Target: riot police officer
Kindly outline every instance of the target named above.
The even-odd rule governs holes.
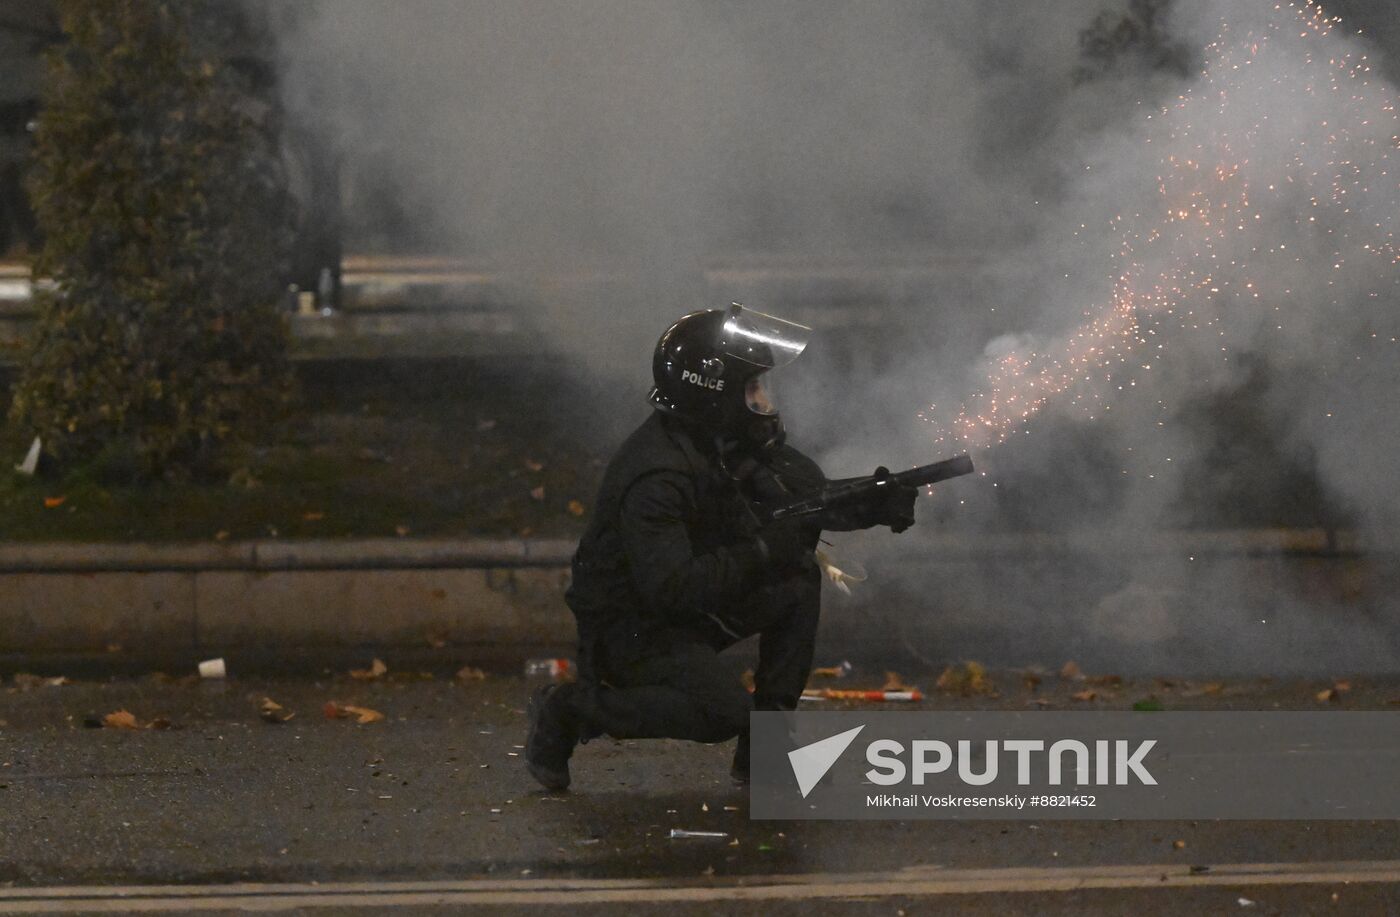
[[[578,681],[541,688],[530,701],[526,759],[530,772],[550,791],[569,785],[568,761],[578,743],[603,734],[619,738],[669,737],[716,743],[739,736],[732,772],[737,781],[748,778],[748,715],[751,710],[793,710],[810,673],[819,614],[820,573],[812,556],[822,529],[847,530],[885,524],[898,533],[913,523],[914,488],[891,488],[874,504],[829,514],[817,522],[794,520],[762,526],[762,507],[819,489],[827,482],[816,463],[785,443],[783,423],[763,384],[763,374],[794,360],[806,346],[809,328],[736,305],[726,310],[697,311],[681,318],[662,335],[653,354],[652,415],[627,439],[607,467],[590,522],[574,557],[567,601],[576,618],[580,643]],[[718,652],[753,634],[760,638],[753,694],[715,662]]]

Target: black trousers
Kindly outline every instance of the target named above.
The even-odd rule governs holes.
[[[570,701],[586,735],[605,734],[618,738],[674,738],[716,743],[747,734],[750,710],[795,710],[810,673],[820,610],[820,573],[813,567],[792,574],[759,589],[748,600],[716,616],[651,634],[638,644],[601,640],[592,648]],[[758,634],[759,658],[752,695],[717,658],[720,652],[740,640]]]

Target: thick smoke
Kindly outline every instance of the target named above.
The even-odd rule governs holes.
[[[1324,37],[1285,27],[1243,72],[1219,70],[1243,62],[1242,40],[1293,14],[1270,3],[1180,0],[1165,29],[1189,53],[1186,68],[1153,66],[1130,53],[1083,81],[1080,34],[1100,14],[1121,18],[1126,2],[659,3],[419,2],[320,4],[303,13],[284,57],[290,106],[322,126],[360,167],[378,163],[434,248],[462,254],[508,277],[555,350],[643,389],[650,342],[681,311],[723,305],[703,270],[756,257],[882,265],[936,254],[951,261],[936,285],[890,283],[852,295],[875,326],[830,332],[778,381],[788,423],[834,476],[929,460],[936,429],[913,418],[933,400],[943,412],[983,390],[987,365],[1012,353],[1048,353],[1112,301],[1132,232],[1139,280],[1186,267],[1214,274],[1225,293],[1196,292],[1172,313],[1144,307],[1145,344],[1057,398],[977,460],[987,476],[950,484],[921,510],[923,524],[882,562],[885,535],[847,537],[840,547],[864,558],[886,585],[869,593],[877,605],[909,607],[943,595],[941,613],[1017,656],[1112,646],[1144,666],[1286,667],[1279,654],[1310,644],[1309,666],[1393,664],[1382,585],[1372,581],[1361,604],[1329,604],[1350,586],[1259,592],[1257,567],[1125,550],[1141,533],[1163,529],[1358,526],[1375,536],[1400,515],[1388,472],[1400,443],[1400,424],[1388,402],[1397,385],[1394,262],[1362,247],[1387,241],[1397,184],[1377,159],[1395,131],[1373,101],[1396,96],[1377,73],[1333,91],[1331,60],[1373,51],[1339,28]],[[1250,186],[1249,226],[1217,239],[1200,232],[1177,243],[1143,244],[1164,210],[1164,156],[1237,166],[1220,187]],[[1054,530],[1085,545],[1072,564],[1012,557],[939,560],[940,536],[1013,530]],[[1348,186],[1343,214],[1329,183],[1350,162],[1367,162],[1366,191]],[[936,621],[901,624],[906,640],[939,656]],[[1299,219],[1325,191],[1324,226]],[[1194,190],[1168,175],[1172,194]]]

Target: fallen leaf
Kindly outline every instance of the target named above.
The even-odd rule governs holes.
[[[133,714],[125,710],[120,710],[103,716],[102,725],[107,728],[122,729],[140,729],[139,725]]]
[[[952,665],[946,668],[937,681],[935,686],[938,690],[957,693],[966,696],[978,695],[991,696],[997,693],[996,685],[987,678],[984,666],[974,661],[967,661],[962,666]],[[888,687],[884,690],[910,690],[906,687]]]
[[[585,514],[586,509],[584,504],[580,500],[573,499],[568,502],[567,507],[570,514],[581,517]]]
[[[751,692],[755,690],[755,677],[753,669],[746,669],[741,676],[741,682],[746,689]]]
[[[885,671],[886,678],[881,690],[888,691],[907,691],[912,690],[911,686],[907,685],[899,674],[893,671]]]
[[[230,533],[225,530],[221,530],[215,533],[214,538],[217,541],[225,541],[230,537]]]
[[[1037,690],[1042,681],[1042,677],[1036,673],[1024,673],[1022,677],[1023,685],[1027,691],[1033,692]]]
[[[482,419],[477,422],[476,429],[479,432],[486,432],[492,430],[497,425],[497,421],[493,419]]]
[[[1051,700],[1044,698],[1035,698],[1028,701],[1028,704],[1044,708],[1053,706],[1053,702]]]
[[[1097,694],[1093,689],[1085,689],[1071,695],[1072,699],[1086,702],[1096,700]]]
[[[284,723],[295,717],[295,713],[287,710],[282,706],[268,697],[264,697],[260,705],[259,712],[260,716],[264,721],[275,724]]]
[[[56,508],[64,504],[66,500],[66,496],[57,496],[55,497],[45,497],[43,500],[43,505],[47,508]]]
[[[410,532],[410,528],[405,525],[395,525],[395,533],[401,537],[407,536]]]
[[[1349,681],[1339,681],[1334,682],[1333,686],[1318,693],[1315,695],[1317,702],[1335,702],[1344,694],[1348,693],[1351,689],[1351,685]]]
[[[524,459],[524,464],[528,471],[533,472],[541,472],[544,468],[544,464],[530,458]]]
[[[465,665],[454,674],[457,681],[483,681],[488,677],[482,669],[469,665]]]
[[[302,518],[306,521],[318,521],[324,519],[325,513],[321,511],[310,511],[303,513]]]
[[[388,670],[386,664],[381,660],[375,657],[369,669],[354,669],[349,672],[350,677],[356,680],[366,681],[378,679],[387,673]]]
[[[1121,685],[1125,679],[1120,675],[1101,675],[1086,678],[1086,683],[1099,686],[1114,686]]]
[[[1137,712],[1159,712],[1165,710],[1160,701],[1155,698],[1147,698],[1136,702],[1132,705],[1132,709]]]
[[[329,719],[336,719],[355,718],[358,724],[368,724],[383,720],[385,715],[373,709],[350,705],[344,705],[330,700],[323,707],[323,715]]]
[[[810,673],[811,677],[843,678],[850,672],[851,668],[850,663],[846,662],[839,665],[813,668]]]
[[[1060,678],[1068,680],[1083,680],[1084,676],[1078,665],[1073,661],[1067,661],[1059,672]]]
[[[541,485],[529,491],[531,498],[537,501],[543,501],[545,498],[545,487]]]
[[[147,724],[145,728],[153,730],[167,730],[173,728],[173,724],[171,720],[165,717],[157,717]]]
[[[1177,850],[1184,849],[1186,846],[1186,841],[1179,839],[1173,841],[1172,844],[1173,848]]]

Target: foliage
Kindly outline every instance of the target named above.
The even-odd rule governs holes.
[[[48,79],[37,129],[30,193],[45,241],[34,274],[53,278],[55,288],[41,294],[39,319],[11,405],[11,421],[44,437],[48,453],[68,462],[115,449],[133,454],[146,474],[165,475],[208,467],[225,446],[247,440],[282,411],[291,393],[285,321],[277,306],[288,238],[285,182],[277,152],[273,109],[263,104],[215,48],[196,47],[191,36],[220,33],[210,27],[236,13],[237,5],[192,0],[58,0],[65,42],[48,53]]]
[[[1182,43],[1172,41],[1163,24],[1171,0],[1130,0],[1127,11],[1121,14],[1101,12],[1091,25],[1080,33],[1080,62],[1073,77],[1077,83],[1089,82],[1119,72],[1128,64],[1187,76],[1194,62],[1190,50]]]

